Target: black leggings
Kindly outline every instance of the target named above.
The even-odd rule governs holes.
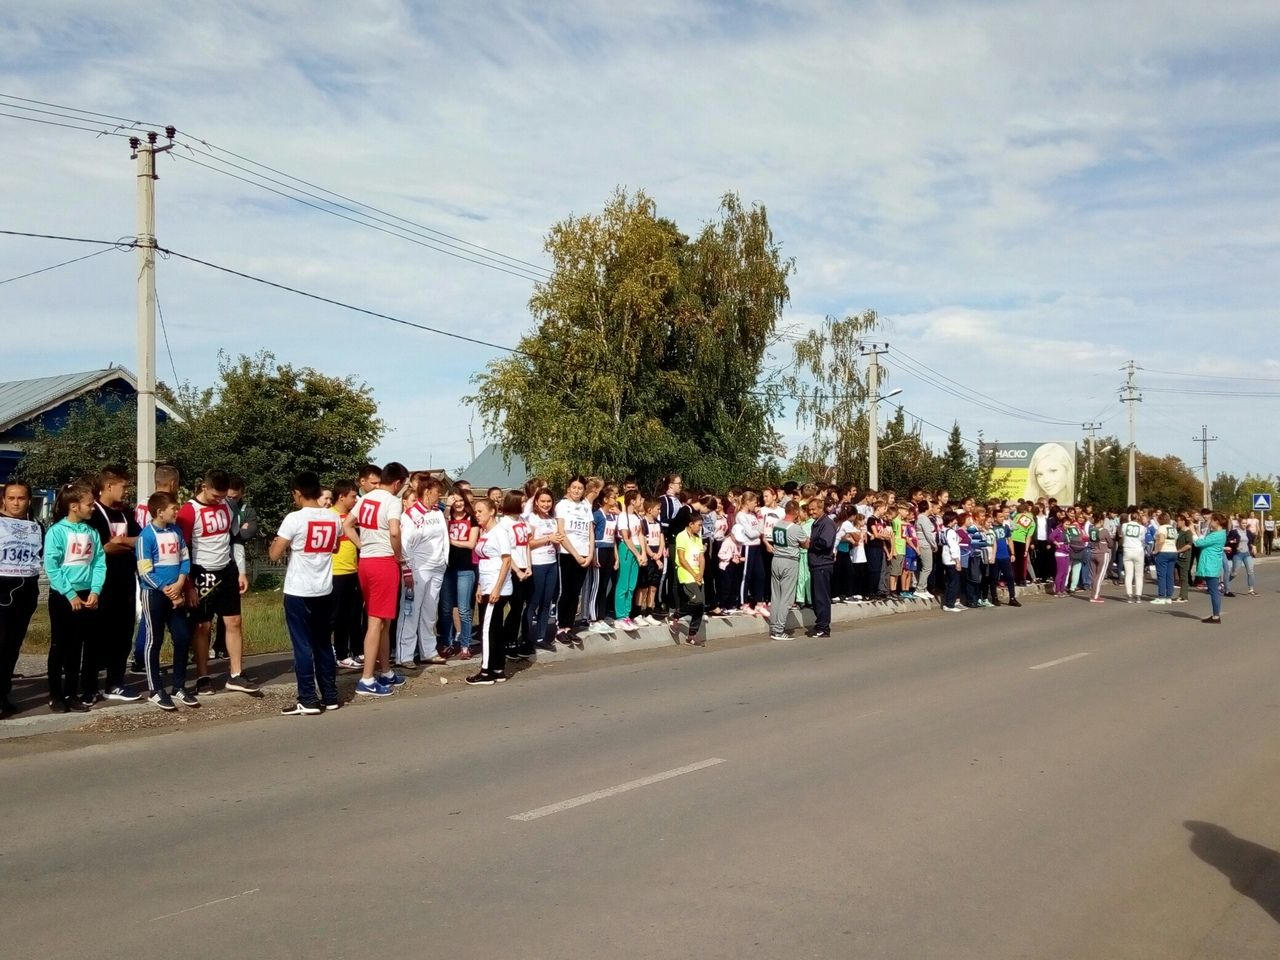
[[[587,571],[574,557],[568,554],[561,554],[559,560],[561,589],[556,607],[558,624],[561,630],[570,630],[574,627],[578,611],[580,596]]]
[[[98,610],[85,608],[74,612],[68,599],[59,593],[51,591],[48,598],[51,638],[47,661],[47,668],[50,697],[51,701],[65,701],[76,696],[81,692],[93,694],[97,687],[96,663],[92,657],[85,657],[85,638],[96,636],[98,631]],[[82,601],[90,595],[88,590],[78,592]]]
[[[12,675],[33,614],[38,602],[38,577],[0,577],[0,701],[9,699],[12,687]]]

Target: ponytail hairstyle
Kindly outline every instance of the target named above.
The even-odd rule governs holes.
[[[80,481],[75,481],[62,486],[58,491],[53,514],[55,521],[65,519],[68,515],[71,504],[80,502],[86,498],[92,498],[95,492],[90,484]]]

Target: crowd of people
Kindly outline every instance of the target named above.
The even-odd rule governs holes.
[[[571,477],[559,496],[537,477],[518,490],[491,488],[482,496],[463,481],[446,491],[440,477],[392,463],[362,468],[357,479],[325,486],[314,473],[301,473],[290,482],[294,506],[269,542],[268,558],[286,564],[282,590],[298,696],[282,713],[308,716],[339,708],[338,670],[357,672],[356,695],[386,698],[405,682],[405,668],[479,658],[467,684],[487,686],[507,682],[507,661],[579,643],[584,632],[628,632],[665,623],[677,640],[702,646],[707,617],[752,616],[766,620],[771,638],[786,639],[792,610],[812,610],[811,637],[830,636],[832,605],[939,599],[945,612],[1020,605],[1018,589],[1036,581],[1053,597],[1079,595],[1100,604],[1105,580],[1124,585],[1123,600],[1140,604],[1153,571],[1156,604],[1185,603],[1194,585],[1210,596],[1209,624],[1221,623],[1221,601],[1241,569],[1251,596],[1260,535],[1257,522],[1203,511],[1111,510],[1040,500],[953,501],[948,490],[907,493],[793,483],[717,493],[686,491],[678,474],[665,478],[656,496],[645,495],[633,477],[618,484],[595,477]],[[257,527],[243,499],[243,483],[216,469],[204,474],[191,497],[180,504],[178,471],[162,465],[155,472],[155,494],[131,511],[125,504],[128,474],[115,467],[59,489],[49,530],[29,518],[30,489],[19,481],[4,485],[0,531],[0,716],[12,715],[11,675],[38,599],[40,572],[49,579],[49,705],[54,712],[85,711],[97,700],[138,701],[144,696],[125,685],[130,648],[146,680],[148,700],[160,709],[194,708],[216,689],[209,665],[223,637],[230,671],[223,689],[253,696],[259,685],[244,673],[241,598],[248,588],[245,548]],[[172,644],[172,665],[166,682],[160,656],[166,633]]]

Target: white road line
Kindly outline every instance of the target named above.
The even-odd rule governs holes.
[[[636,789],[700,770],[726,762],[724,758],[710,758],[704,760],[590,793],[508,817],[510,820],[527,822]]]
[[[1090,652],[1081,652],[1032,666],[1028,669],[1035,670],[1040,670],[1089,656]]]
[[[190,907],[168,914],[153,918],[149,922],[155,922],[175,917],[196,910],[206,907],[223,903],[260,892],[260,888],[254,888],[231,896],[213,900]]]

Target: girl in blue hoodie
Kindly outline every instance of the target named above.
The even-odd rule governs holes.
[[[106,561],[99,535],[85,522],[94,510],[94,492],[87,484],[71,483],[59,489],[54,514],[57,521],[49,530],[45,539],[44,566],[50,585],[48,600],[51,640],[47,663],[51,711],[60,713],[88,711],[89,706],[77,692],[77,683],[81,691],[92,691],[97,687],[96,662],[84,656],[84,643],[96,628],[99,597],[106,577]]]

